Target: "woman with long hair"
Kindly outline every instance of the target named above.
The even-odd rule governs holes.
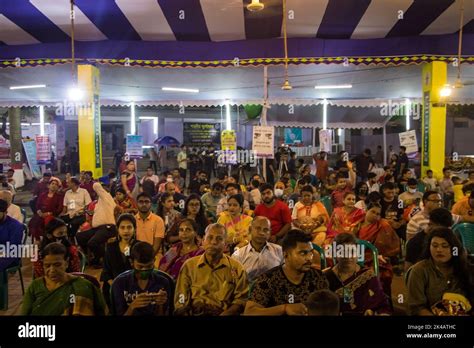
[[[365,212],[361,209],[355,207],[355,203],[356,197],[353,192],[346,192],[343,197],[343,206],[335,208],[328,224],[328,229],[326,243],[330,243],[334,237],[341,233],[349,233],[356,235],[359,230],[361,224],[364,220],[365,216]]]
[[[171,244],[175,243],[179,240],[179,236],[175,236],[168,239],[168,231],[173,227],[175,223],[181,219],[181,215],[178,211],[174,209],[175,205],[174,196],[171,194],[166,192],[161,194],[159,198],[157,211],[157,215],[163,219],[165,226],[165,240]]]
[[[126,192],[127,196],[136,201],[136,198],[139,192],[139,182],[138,177],[136,173],[136,169],[134,160],[130,160],[126,162],[126,168],[121,174],[121,182],[123,190]]]
[[[393,272],[391,259],[399,254],[400,248],[400,239],[387,220],[381,218],[381,210],[382,208],[380,204],[371,202],[367,207],[365,219],[360,228],[358,235],[359,239],[365,240],[371,243],[377,247],[379,254],[379,260],[380,278],[385,292],[390,299],[391,297],[391,287],[393,276]],[[373,261],[371,252],[368,249],[365,256],[366,264],[372,265]]]
[[[227,233],[227,245],[232,254],[234,247],[239,247],[239,248],[248,244],[248,239],[249,227],[253,220],[250,216],[243,214],[243,197],[240,193],[236,195],[233,195],[228,198],[228,209],[221,213],[217,222],[225,226]]]
[[[422,316],[441,315],[459,315],[468,314],[474,301],[474,287],[472,266],[468,262],[466,251],[451,229],[444,227],[436,227],[429,232],[421,260],[409,269],[408,280],[408,298],[409,314]]]
[[[204,251],[198,244],[198,237],[197,233],[198,227],[197,223],[193,219],[185,218],[178,223],[179,242],[169,249],[161,259],[159,265],[159,269],[171,275],[176,280],[185,261],[192,257],[200,255],[204,253]]]

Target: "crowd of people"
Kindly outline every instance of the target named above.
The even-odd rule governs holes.
[[[140,179],[133,160],[122,163],[119,176],[114,169],[95,181],[91,172],[81,172],[78,178],[67,174],[63,181],[47,172],[35,187],[30,205],[34,214],[28,224],[31,239],[40,246],[40,258],[34,262],[34,280],[24,296],[22,313],[26,315],[102,315],[106,313],[119,315],[393,315],[392,286],[393,275],[406,273],[408,297],[405,307],[409,315],[441,315],[453,312],[447,308],[455,303],[462,309],[455,313],[469,314],[474,300],[473,269],[465,249],[451,228],[459,222],[474,223],[474,171],[464,182],[444,168],[442,180],[436,180],[430,170],[424,178],[410,165],[403,145],[398,156],[391,153],[389,166],[381,166],[380,147],[373,159],[369,149],[352,159],[343,151],[334,166],[330,166],[326,152],[316,153],[310,161],[282,152],[267,164],[267,179],[257,173],[251,175],[248,183],[239,175],[231,175],[207,166],[188,168],[189,156],[184,146],[177,157],[178,167],[158,173],[153,164]],[[10,216],[11,197],[11,193],[0,197],[0,242],[21,243],[22,224]],[[91,267],[102,271],[98,280],[81,273],[81,254]],[[376,261],[370,249],[359,248],[370,245],[379,252]]]

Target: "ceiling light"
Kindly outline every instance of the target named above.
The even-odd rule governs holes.
[[[162,90],[165,91],[173,91],[180,92],[195,93],[199,93],[199,89],[193,89],[179,88],[167,87],[163,87]]]
[[[247,10],[252,11],[250,12],[255,12],[260,11],[264,9],[264,4],[260,3],[260,1],[258,0],[252,0],[252,2],[251,3],[247,5]]]
[[[452,91],[452,89],[450,85],[445,85],[440,89],[440,93],[439,91],[441,97],[449,97],[451,95]]]
[[[290,84],[288,79],[286,79],[282,87],[281,86],[282,90],[292,90],[292,86]]]
[[[316,84],[315,89],[347,89],[352,88],[352,85],[350,84],[346,84],[342,85],[317,85]]]
[[[73,87],[68,90],[69,101],[70,100],[74,101],[78,101],[80,100],[84,97],[84,93],[80,88],[76,87]]]
[[[39,85],[31,85],[17,86],[13,86],[9,87],[10,90],[25,89],[43,88],[47,87],[45,86],[47,85],[41,84]]]

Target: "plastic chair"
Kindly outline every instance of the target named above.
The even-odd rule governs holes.
[[[87,265],[87,258],[85,254],[80,250],[78,248],[78,253],[80,260],[80,269],[82,273],[86,271],[85,270]]]
[[[100,283],[98,280],[98,279],[91,275],[81,272],[71,272],[72,275],[80,277],[89,281],[96,287],[99,289],[100,289]]]
[[[474,224],[472,223],[459,223],[453,227],[453,231],[458,237],[470,256],[474,256]]]
[[[325,252],[323,248],[320,246],[314,243],[312,243],[313,249],[317,251],[319,253],[320,257],[321,270],[325,269],[327,266],[327,261],[325,256]]]
[[[378,276],[379,274],[379,265],[378,254],[379,256],[378,250],[373,244],[365,240],[359,239],[357,239],[357,244],[364,246],[364,249],[369,249],[372,253],[373,262],[374,270],[375,275]],[[365,259],[364,261],[362,261],[358,262],[359,266],[363,267]]]
[[[22,260],[20,257],[14,266],[11,266],[0,273],[0,310],[8,310],[8,286],[9,274],[14,274],[18,271],[23,296],[25,294],[25,290],[23,277],[22,272]],[[25,242],[27,237],[27,227],[24,223],[24,227],[23,234],[21,244],[22,246]]]
[[[330,217],[331,215],[333,210],[332,207],[330,196],[325,196],[321,198],[320,201],[325,207]]]
[[[20,208],[21,213],[23,217],[23,223],[27,224],[26,223],[27,215],[26,213],[26,210],[24,208]]]
[[[408,286],[408,284],[409,276],[412,270],[414,265],[413,265],[409,267],[406,272],[404,276],[404,281],[406,286]]]
[[[424,183],[420,182],[419,182],[417,186],[418,193],[419,192],[424,193],[426,191],[426,187]]]

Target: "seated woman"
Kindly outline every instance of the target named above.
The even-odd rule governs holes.
[[[237,195],[233,195],[228,198],[228,209],[221,214],[217,222],[225,226],[227,233],[227,247],[230,254],[232,254],[235,248],[239,248],[248,244],[248,238],[250,223],[251,225],[253,218],[242,213],[244,200],[242,195],[238,194]]]
[[[322,245],[326,237],[326,225],[329,219],[329,216],[327,210],[321,202],[315,200],[313,187],[309,185],[305,185],[300,191],[301,200],[294,206],[292,214],[293,225],[297,228],[301,229],[306,232],[312,234],[314,244]]]
[[[21,311],[22,315],[42,316],[47,315],[51,316],[74,315],[82,316],[105,315],[105,303],[100,290],[87,280],[80,277],[74,276],[66,272],[69,262],[69,257],[67,249],[62,243],[51,243],[45,247],[42,253],[44,272],[44,277],[39,278],[34,280],[28,288],[24,296]]]
[[[344,206],[340,207],[336,207],[333,212],[328,225],[328,230],[327,235],[326,244],[330,244],[336,235],[343,233],[349,233],[356,235],[359,229],[361,224],[365,217],[365,212],[361,209],[355,208],[355,200],[356,198],[354,192],[345,192],[343,202]]]
[[[379,268],[380,272],[379,277],[382,283],[385,292],[390,300],[391,298],[391,287],[393,276],[393,272],[391,258],[397,256],[400,251],[400,240],[397,234],[386,220],[381,218],[381,205],[377,203],[369,203],[364,221],[361,226],[358,235],[359,239],[365,240],[371,243],[377,247],[379,254]],[[373,263],[372,254],[369,250],[366,250],[365,260],[371,265]]]
[[[205,251],[197,245],[197,233],[198,227],[195,221],[187,218],[179,221],[178,228],[179,238],[180,242],[176,243],[173,247],[169,249],[161,259],[159,265],[159,269],[171,275],[176,280],[185,261],[192,257],[200,255]]]
[[[175,205],[174,197],[170,193],[164,192],[166,193],[161,194],[159,198],[157,211],[157,215],[163,219],[165,226],[165,236],[168,231],[177,221],[181,219],[181,215],[178,211],[174,209]]]
[[[285,188],[286,188],[285,184],[281,181],[277,181],[274,186],[274,194],[276,198],[277,199],[283,202],[286,202],[288,198],[287,194],[286,196],[285,193]]]
[[[63,209],[63,195],[59,191],[62,182],[59,179],[52,177],[48,185],[48,191],[40,195],[37,200],[35,213],[29,223],[28,227],[33,239],[38,241],[42,238],[46,224],[52,219],[60,215]]]
[[[103,282],[102,290],[107,303],[110,305],[110,287],[114,279],[120,274],[127,270],[131,270],[130,255],[130,251],[137,241],[136,240],[136,220],[134,216],[130,214],[122,214],[118,219],[117,224],[118,236],[110,239],[109,240],[105,247],[104,264],[103,270],[99,279]]]
[[[368,195],[368,186],[366,182],[358,182],[354,190],[355,196],[356,194],[356,202],[364,201],[367,199]]]
[[[60,219],[54,218],[47,224],[45,231],[39,250],[38,259],[33,262],[34,278],[38,278],[44,276],[43,260],[42,253],[46,246],[55,242],[63,244],[67,249],[69,257],[68,260],[68,266],[66,271],[70,273],[75,272],[81,272],[80,260],[77,247],[69,241],[67,233],[67,224]]]
[[[429,233],[423,254],[422,260],[411,267],[408,277],[408,297],[409,315],[427,316],[436,315],[452,315],[467,314],[474,300],[474,287],[472,266],[469,266],[465,250],[450,228],[442,227],[435,227]],[[450,296],[458,298],[458,307],[456,308],[454,303],[449,301]]]
[[[199,196],[192,193],[186,200],[184,208],[182,212],[182,218],[189,218],[193,220],[197,223],[198,227],[197,234],[198,232],[198,239],[201,240],[204,235],[205,230],[208,224],[209,226],[209,221],[206,216],[205,212],[205,208]],[[174,224],[167,233],[166,238],[167,243],[173,244],[179,241],[179,237],[178,228],[179,220],[174,223]]]
[[[386,315],[391,314],[390,305],[379,280],[371,268],[360,267],[357,263],[359,256],[355,236],[350,233],[341,233],[336,236],[335,241],[336,251],[332,250],[336,255],[337,262],[335,266],[324,272],[329,284],[330,290],[336,293],[340,300],[340,308],[343,315]],[[342,248],[344,257],[339,257],[338,248]]]
[[[114,198],[116,205],[114,212],[116,219],[117,220],[120,215],[123,214],[127,213],[131,214],[135,214],[138,212],[137,207],[134,200],[127,196],[125,190],[122,188],[120,188],[116,190]]]

